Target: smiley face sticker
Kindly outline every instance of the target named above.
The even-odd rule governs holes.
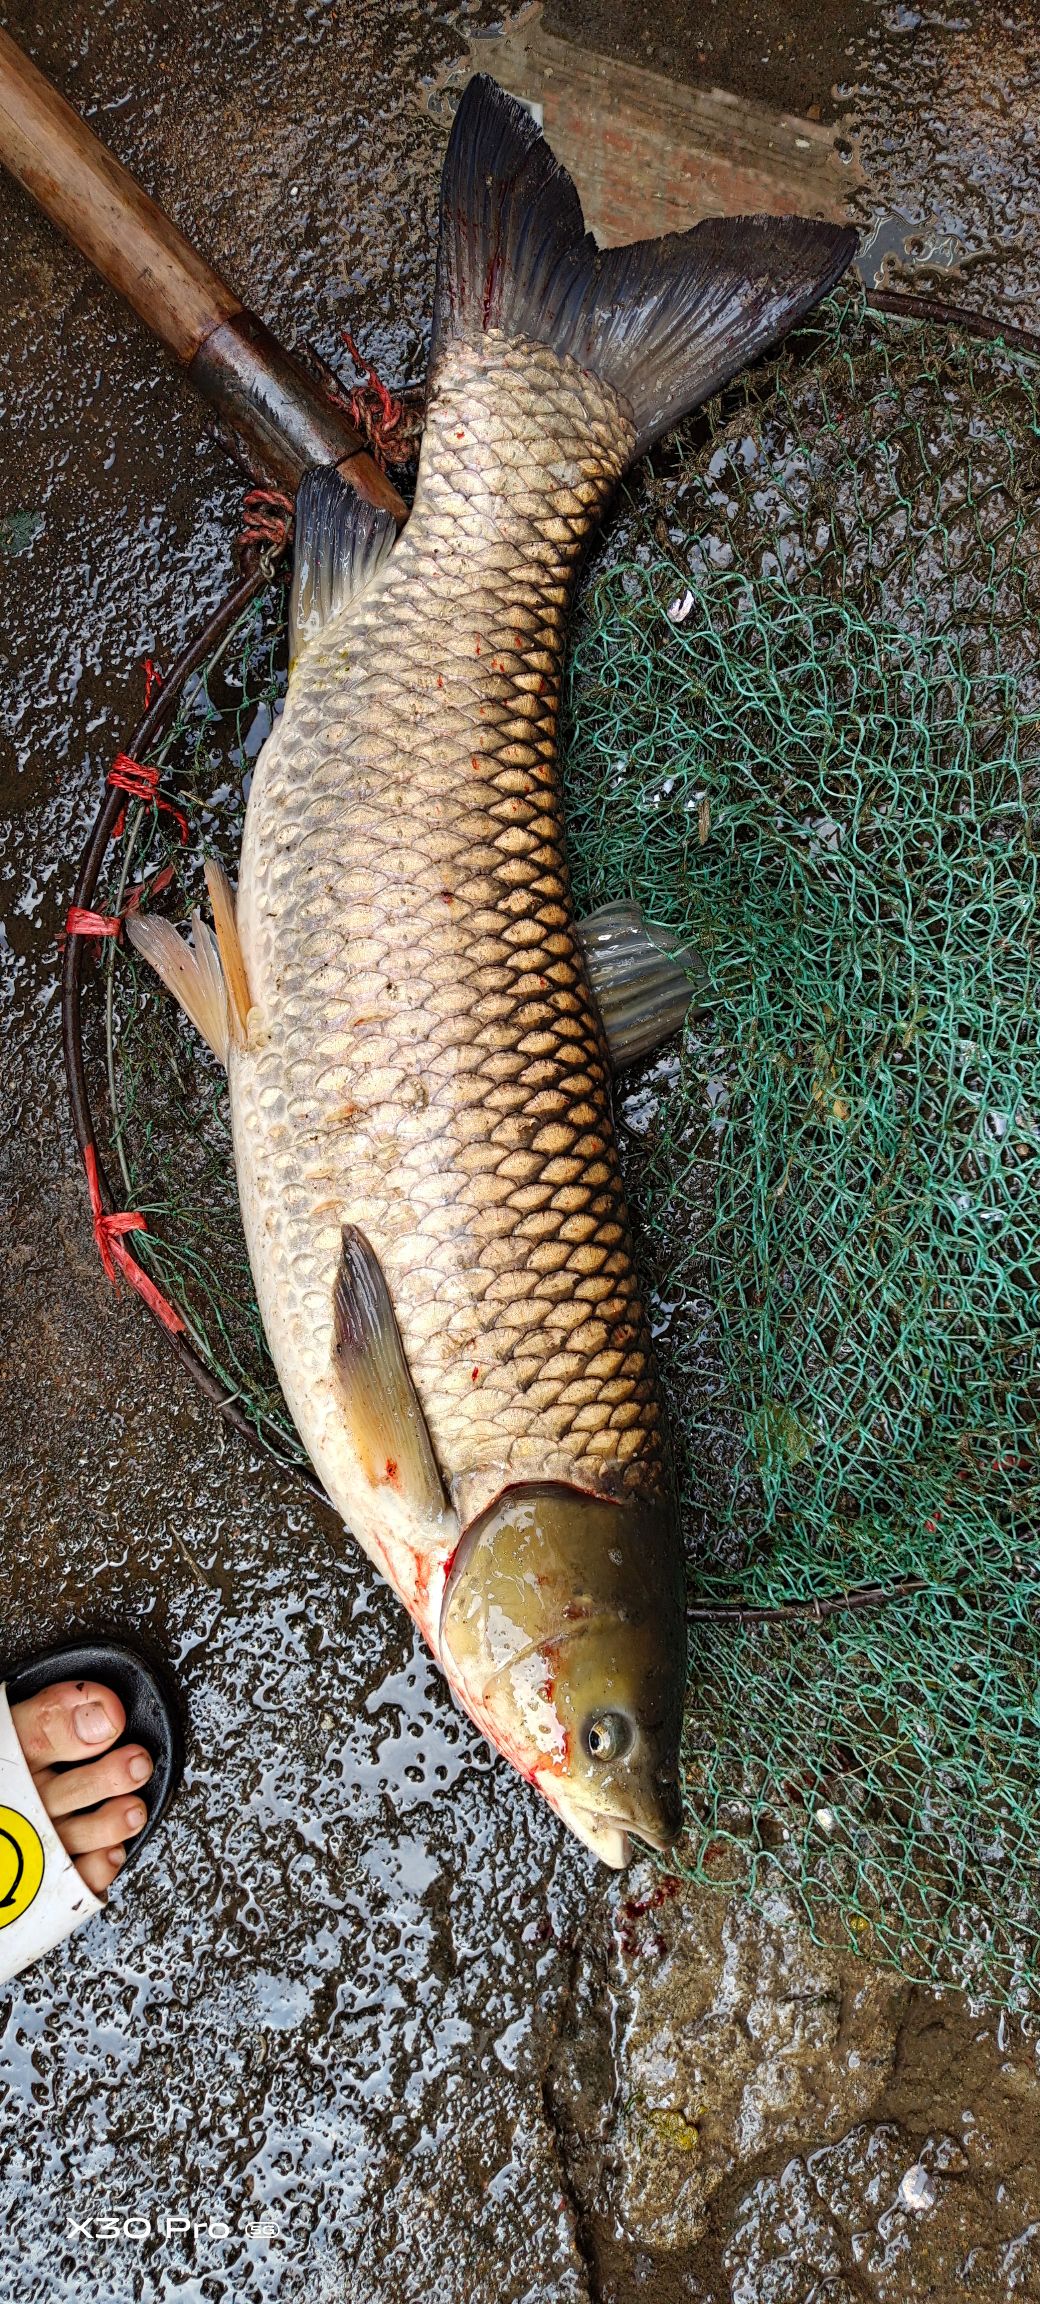
[[[45,1856],[42,1841],[33,1823],[13,1808],[0,1804],[0,1929],[20,1918],[34,1900],[44,1879]]]

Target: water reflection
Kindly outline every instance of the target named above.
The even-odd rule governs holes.
[[[437,109],[446,109],[472,69],[485,70],[530,107],[556,153],[578,183],[588,223],[600,241],[609,245],[687,228],[708,214],[753,212],[800,213],[839,219],[846,213],[851,167],[839,157],[834,129],[718,88],[703,89],[564,39],[549,29],[538,4],[499,34],[473,39],[466,65],[454,71],[433,100]]]

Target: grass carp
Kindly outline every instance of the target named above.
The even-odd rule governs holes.
[[[255,765],[236,895],[212,872],[216,941],[196,915],[192,948],[163,920],[138,914],[129,932],[227,1063],[241,1211],[266,1335],[291,1413],[331,1500],[415,1619],[470,1717],[589,1847],[614,1866],[626,1862],[632,1833],[663,1848],[681,1827],[678,1757],[685,1675],[683,1569],[660,1401],[629,1235],[611,1108],[611,1062],[677,1022],[690,991],[682,969],[628,907],[582,931],[571,902],[557,764],[557,725],[567,613],[582,552],[627,464],[805,313],[842,273],[856,243],[850,230],[792,218],[716,219],[664,240],[604,251],[586,234],[576,191],[523,109],[482,76],[463,95],[445,159],[428,405],[414,508],[403,534],[326,473],[309,476],[298,497],[290,681],[284,711]]]

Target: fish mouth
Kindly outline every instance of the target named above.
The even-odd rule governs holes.
[[[576,1804],[557,1802],[558,1812],[566,1825],[592,1853],[613,1870],[623,1870],[631,1860],[631,1844],[627,1829],[616,1820]]]
[[[664,1855],[669,1854],[674,1847],[679,1836],[677,1831],[668,1827],[654,1829],[643,1823],[632,1823],[626,1827],[630,1834],[641,1840],[657,1853]]]
[[[658,1825],[597,1809],[571,1797],[557,1793],[554,1803],[563,1821],[587,1847],[612,1869],[623,1870],[633,1859],[632,1839],[642,1842],[659,1854],[668,1854],[679,1836],[678,1829],[666,1823]]]

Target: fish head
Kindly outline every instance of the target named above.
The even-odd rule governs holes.
[[[632,1834],[663,1851],[674,1842],[681,1827],[679,1752],[686,1658],[681,1550],[673,1516],[664,1502],[614,1502],[565,1485],[528,1483],[507,1488],[464,1532],[447,1580],[440,1618],[441,1661],[459,1698],[490,1740],[545,1797],[582,1841],[614,1868],[628,1862]]]

